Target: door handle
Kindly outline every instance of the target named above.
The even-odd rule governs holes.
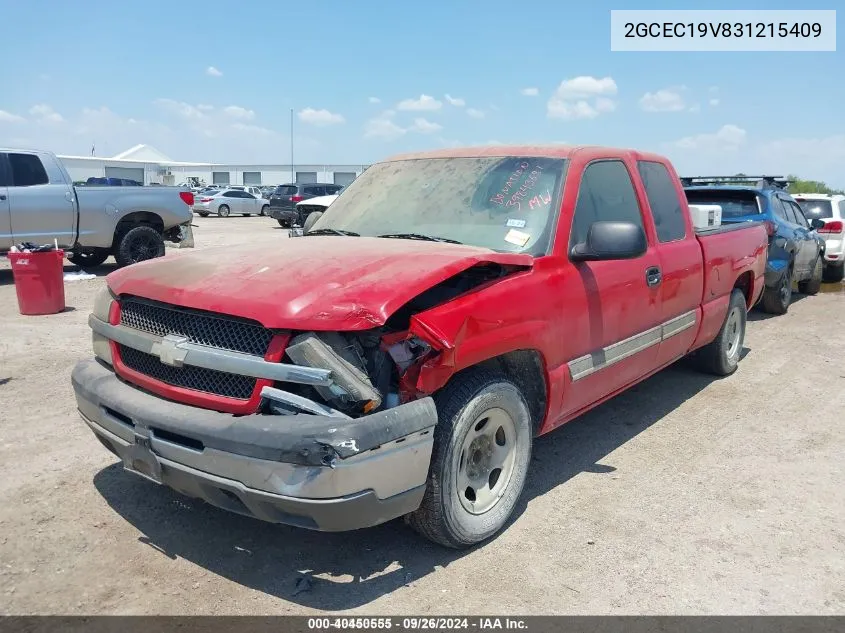
[[[661,270],[657,267],[651,267],[646,270],[646,279],[648,287],[653,287],[659,285],[662,280],[662,275]]]

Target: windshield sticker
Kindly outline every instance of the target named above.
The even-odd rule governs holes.
[[[509,218],[506,223],[506,227],[524,228],[526,225],[526,220]]]
[[[531,238],[530,234],[512,229],[505,235],[504,240],[510,243],[517,245],[521,247],[525,245]]]
[[[502,205],[510,207],[516,207],[516,211],[521,211],[521,202],[536,185],[542,173],[542,167],[538,165],[532,168],[516,191],[511,193],[522,176],[528,169],[529,165],[527,162],[523,162],[515,172],[513,173],[499,193],[490,198],[490,202],[498,205]]]

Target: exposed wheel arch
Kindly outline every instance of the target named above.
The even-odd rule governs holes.
[[[164,223],[161,217],[155,213],[147,211],[136,211],[121,218],[116,227],[113,245],[113,249],[116,247],[123,235],[136,226],[148,226],[162,234],[164,230]]]

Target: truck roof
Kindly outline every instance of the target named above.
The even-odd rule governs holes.
[[[513,144],[511,145],[491,145],[448,148],[419,152],[396,154],[380,162],[435,158],[467,158],[507,156],[529,156],[549,158],[571,158],[577,153],[584,153],[588,158],[593,154],[599,156],[628,157],[640,160],[649,160],[667,163],[671,162],[665,157],[657,154],[630,149],[588,145],[568,145],[552,144],[544,145],[540,144],[524,145]]]

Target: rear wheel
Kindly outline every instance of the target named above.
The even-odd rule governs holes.
[[[269,208],[269,206],[267,205],[265,205],[261,207],[260,215],[262,216],[266,216],[268,212]]]
[[[277,221],[280,226],[284,228],[288,228],[290,225],[291,224],[287,221],[280,219],[277,220]]]
[[[772,314],[781,315],[787,312],[791,301],[793,272],[791,263],[789,267],[784,273],[776,286],[772,288],[766,288],[764,291],[761,306],[765,312]]]
[[[149,226],[142,225],[133,227],[124,233],[118,238],[114,255],[117,262],[121,267],[163,256],[165,252],[165,247],[162,235],[155,229]]]
[[[218,209],[218,215],[221,217],[228,217],[230,214],[230,208],[226,205],[221,205]]]
[[[804,294],[813,295],[817,294],[820,290],[823,276],[823,268],[822,255],[819,255],[816,262],[811,279],[799,282],[798,287],[799,291]]]
[[[845,276],[845,265],[837,265],[835,266],[826,266],[824,270],[824,280],[830,282],[838,282],[842,281]]]
[[[426,492],[420,507],[405,518],[411,527],[430,540],[449,548],[465,548],[490,538],[502,529],[510,517],[523,491],[531,458],[533,427],[527,403],[518,387],[504,374],[475,369],[457,376],[435,397],[439,420],[435,430],[434,445]]]
[[[696,355],[697,364],[701,370],[720,376],[726,376],[732,374],[737,368],[743,346],[747,320],[746,298],[740,290],[734,289],[731,295],[725,320],[716,338],[710,343],[699,350]]]

